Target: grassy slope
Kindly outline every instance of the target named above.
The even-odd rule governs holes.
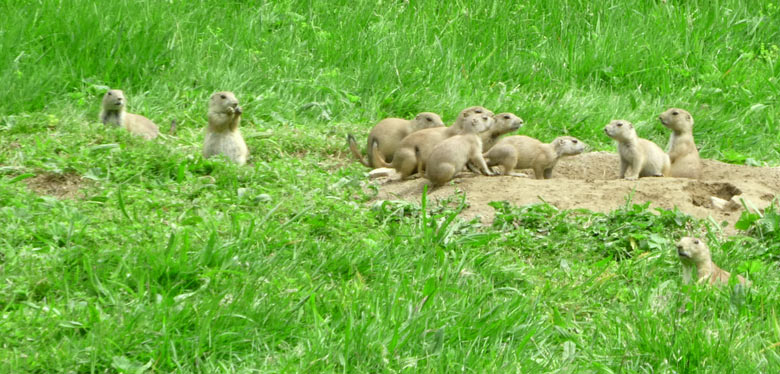
[[[10,1],[0,2],[0,11],[14,21],[0,24],[0,227],[0,372],[133,371],[147,364],[154,372],[317,371],[573,371],[773,372],[780,366],[778,349],[764,349],[779,340],[777,239],[723,238],[715,227],[671,211],[656,217],[639,207],[604,215],[560,213],[543,206],[518,210],[502,207],[508,223],[486,228],[458,221],[446,224],[452,208],[436,208],[434,221],[413,206],[366,210],[362,168],[344,156],[343,135],[350,130],[361,135],[377,119],[431,110],[451,121],[460,108],[475,104],[520,115],[529,124],[522,132],[548,140],[564,132],[581,138],[599,150],[613,147],[599,130],[612,117],[634,120],[643,135],[663,144],[667,134],[654,117],[670,105],[691,109],[697,120],[697,140],[705,156],[725,160],[778,162],[778,55],[780,11],[772,2],[675,2],[618,1],[597,6],[575,1],[536,4],[400,2],[277,2],[255,5],[238,2],[44,2],[36,6]],[[199,157],[207,96],[218,88],[234,90],[245,108],[244,129],[254,165],[240,168]],[[750,295],[682,286],[670,242],[688,230],[707,230],[718,262],[726,268],[750,273],[757,285]],[[178,136],[147,143],[94,122],[105,86],[124,88],[132,110],[165,125],[173,117],[180,123]],[[59,200],[30,193],[21,178],[46,172],[84,175],[84,198]]]

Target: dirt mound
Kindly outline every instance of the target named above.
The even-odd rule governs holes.
[[[60,174],[54,173],[44,173],[25,180],[29,189],[40,195],[46,195],[55,197],[60,199],[67,198],[75,198],[82,184],[82,179],[79,175],[71,173]]]
[[[449,197],[458,190],[465,192],[469,206],[462,215],[467,218],[479,216],[487,223],[492,221],[494,213],[488,202],[505,200],[515,205],[522,205],[544,201],[561,209],[573,209],[584,208],[592,211],[607,212],[623,206],[629,198],[636,203],[651,202],[651,207],[670,209],[676,206],[683,212],[701,218],[711,217],[717,222],[728,221],[726,231],[732,234],[735,230],[733,226],[742,211],[741,198],[750,206],[762,209],[772,201],[780,190],[780,168],[741,166],[703,159],[703,177],[699,180],[676,178],[642,178],[636,181],[618,180],[619,159],[616,153],[594,152],[561,160],[553,171],[553,180],[538,180],[530,178],[502,176],[489,177],[463,172],[453,183],[428,191],[431,201]],[[426,179],[420,178],[408,181],[385,179],[377,182],[381,184],[377,199],[388,200],[402,200],[419,202],[424,185],[429,183]],[[529,170],[524,172],[532,176],[533,172]]]

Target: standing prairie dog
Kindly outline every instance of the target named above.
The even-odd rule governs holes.
[[[463,129],[468,117],[475,115],[489,117],[488,121],[493,125],[493,113],[481,106],[475,106],[464,109],[460,113],[456,121],[452,126],[431,128],[420,130],[410,134],[403,139],[393,156],[392,164],[383,163],[383,160],[379,156],[373,159],[382,167],[392,167],[400,173],[403,180],[408,179],[420,166],[424,167],[425,162],[433,149],[437,144],[446,139],[462,133]]]
[[[707,245],[701,239],[690,237],[683,237],[676,244],[677,251],[683,267],[683,283],[687,284],[691,283],[694,266],[696,269],[696,274],[697,282],[707,282],[711,285],[727,285],[732,274],[718,267],[711,259],[711,253]],[[749,286],[751,283],[741,276],[737,275],[738,282],[744,286]]]
[[[99,116],[100,120],[103,124],[110,124],[124,128],[131,133],[142,137],[147,140],[155,139],[159,134],[158,126],[144,116],[126,112],[125,108],[126,104],[126,100],[122,90],[112,89],[105,94],[102,101],[102,108]]]
[[[700,178],[701,172],[701,163],[698,150],[694,142],[693,133],[692,133],[694,121],[690,113],[682,109],[675,108],[671,108],[660,114],[658,118],[664,126],[672,130],[667,151],[671,162],[671,169],[670,176],[676,177],[696,179]]]
[[[553,168],[561,157],[572,156],[582,153],[585,149],[586,145],[574,137],[564,136],[556,138],[553,142],[546,144],[536,139],[526,136],[510,136],[502,139],[484,155],[488,166],[502,165],[504,175],[509,175],[513,169],[533,169],[536,179],[551,179]]]
[[[630,180],[634,180],[640,177],[657,176],[669,176],[670,172],[670,162],[669,157],[661,148],[651,141],[638,137],[635,129],[632,123],[624,120],[612,120],[604,129],[605,133],[610,137],[618,141],[618,151],[620,155],[620,179],[624,178]],[[626,171],[630,166],[631,172],[626,176]]]
[[[205,158],[220,154],[225,156],[239,165],[244,165],[249,155],[248,149],[238,127],[240,122],[242,111],[237,99],[232,92],[223,91],[214,93],[211,97],[209,102],[208,117],[208,124],[204,141],[203,156]]]
[[[427,159],[427,166],[425,170],[425,177],[431,181],[435,186],[439,186],[453,179],[456,174],[462,170],[469,162],[475,164],[484,175],[493,175],[487,166],[482,156],[482,141],[479,133],[483,132],[491,126],[492,117],[476,114],[469,117],[462,124],[463,128],[461,135],[457,135],[444,140],[435,146]]]
[[[435,127],[443,127],[444,123],[438,114],[429,112],[421,112],[412,120],[407,120],[399,118],[387,118],[382,120],[374,126],[369,135],[366,148],[367,160],[364,160],[358,149],[354,136],[348,133],[348,144],[351,151],[361,164],[374,168],[379,167],[374,157],[382,157],[382,161],[392,161],[393,155],[403,138],[415,131]]]

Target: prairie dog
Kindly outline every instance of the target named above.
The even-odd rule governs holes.
[[[677,251],[683,267],[683,283],[687,284],[691,283],[694,266],[696,269],[696,276],[697,282],[707,282],[711,285],[727,285],[731,274],[717,266],[711,259],[711,253],[707,245],[701,239],[690,237],[683,237],[676,244]],[[746,281],[742,276],[737,275],[738,282],[744,286],[749,286],[751,282]]]
[[[403,139],[393,156],[392,164],[383,163],[381,158],[374,157],[381,167],[392,167],[398,171],[401,175],[401,179],[408,179],[419,167],[424,167],[425,162],[433,149],[435,145],[446,139],[461,133],[469,116],[475,115],[486,117],[491,127],[493,123],[493,113],[481,106],[475,106],[464,109],[460,113],[456,121],[452,126],[423,129],[410,134]]]
[[[396,151],[403,138],[413,132],[428,128],[445,126],[443,122],[438,114],[429,112],[421,112],[412,120],[407,120],[399,118],[386,118],[377,123],[370,132],[366,146],[367,160],[364,160],[358,149],[354,136],[348,133],[348,144],[351,151],[361,164],[373,168],[378,167],[377,162],[373,161],[375,157],[381,157],[388,162],[392,160],[394,152]]]
[[[536,139],[526,136],[510,136],[502,139],[484,155],[488,166],[502,165],[504,175],[509,175],[513,169],[533,169],[536,179],[550,179],[552,175],[552,170],[561,157],[572,156],[582,153],[587,145],[574,137],[564,136],[556,138],[553,142],[546,144]]]
[[[524,124],[523,120],[512,113],[500,113],[495,115],[494,114],[495,123],[487,130],[480,132],[480,137],[482,142],[483,150],[482,152],[486,152],[491,148],[499,141],[499,137],[503,135],[517,130],[523,126]]]
[[[147,140],[155,139],[159,134],[159,130],[158,126],[144,116],[126,112],[125,108],[126,104],[126,100],[122,90],[112,89],[105,94],[102,101],[102,108],[99,116],[100,122],[122,127],[131,133],[142,137]]]
[[[492,117],[476,114],[469,117],[462,124],[462,134],[451,137],[442,141],[433,148],[427,160],[427,166],[425,170],[425,177],[431,181],[435,186],[439,186],[449,181],[470,162],[478,166],[481,172],[486,175],[494,175],[488,168],[482,156],[482,141],[479,133],[483,132],[491,126]]]
[[[694,142],[693,133],[692,133],[694,121],[690,113],[682,109],[675,108],[671,108],[660,114],[658,118],[663,125],[672,131],[669,142],[667,151],[671,162],[671,169],[670,176],[675,177],[698,179],[701,174],[701,163],[698,150]]]
[[[223,91],[214,93],[209,100],[208,119],[208,124],[204,141],[203,157],[208,158],[214,155],[221,154],[227,157],[239,165],[244,165],[249,155],[248,149],[238,127],[240,122],[242,111],[237,99],[232,92]]]
[[[624,178],[630,180],[634,180],[640,177],[657,176],[669,176],[670,172],[670,162],[669,157],[661,148],[651,141],[638,137],[635,129],[632,123],[624,120],[612,120],[604,129],[605,133],[610,137],[618,141],[618,151],[620,155],[620,179]],[[626,171],[630,167],[631,171],[627,176]]]

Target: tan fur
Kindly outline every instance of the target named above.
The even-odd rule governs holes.
[[[670,176],[670,161],[668,156],[661,148],[651,141],[638,137],[635,129],[632,123],[624,120],[613,120],[604,129],[605,133],[610,137],[618,141],[618,151],[620,155],[620,178],[634,180],[640,177],[657,176]],[[630,173],[626,173],[630,167]]]
[[[482,143],[483,149],[483,153],[487,151],[497,143],[502,135],[515,131],[522,127],[524,123],[522,119],[511,113],[501,113],[494,115],[495,123],[488,129],[479,133]]]
[[[718,267],[711,259],[711,253],[705,242],[697,238],[689,237],[683,237],[676,243],[677,252],[683,266],[683,283],[687,284],[691,283],[694,267],[696,271],[697,282],[706,282],[712,285],[727,285],[731,276],[730,273]],[[751,283],[741,276],[737,275],[738,283],[748,287]]]
[[[482,156],[482,142],[479,133],[483,132],[493,125],[493,119],[486,115],[475,114],[467,118],[466,122],[462,122],[462,133],[444,140],[435,146],[427,159],[427,167],[425,171],[425,177],[431,181],[435,186],[439,186],[449,181],[470,162],[478,166],[480,171],[486,175],[492,175]]]
[[[690,113],[682,109],[672,108],[659,115],[659,119],[664,126],[672,130],[668,147],[668,154],[670,158],[671,166],[670,176],[675,177],[698,179],[701,175],[701,163],[698,150],[694,142],[693,133],[693,127],[694,121]]]
[[[103,124],[111,124],[122,127],[131,133],[142,137],[147,140],[155,139],[159,134],[159,130],[158,126],[144,116],[126,112],[125,108],[126,104],[126,100],[122,90],[112,89],[107,92],[103,97],[101,111],[99,116],[100,120]]]
[[[208,124],[204,141],[203,156],[205,158],[220,154],[225,156],[239,165],[244,165],[249,155],[248,149],[238,127],[241,119],[242,110],[236,97],[232,92],[223,91],[214,93],[211,97],[209,102],[208,119]]]
[[[456,121],[452,126],[423,129],[410,134],[403,139],[393,156],[392,164],[383,163],[379,158],[375,159],[381,167],[392,167],[400,173],[402,179],[408,179],[418,169],[418,165],[424,167],[426,160],[435,146],[443,140],[462,133],[466,121],[468,117],[475,114],[490,117],[491,125],[493,113],[483,107],[477,106],[464,109],[459,115]]]
[[[503,175],[509,175],[513,169],[533,169],[536,179],[550,179],[552,175],[552,170],[560,158],[580,154],[585,150],[586,145],[575,137],[565,136],[556,138],[553,142],[546,144],[536,139],[526,136],[510,136],[502,139],[484,155],[488,166],[502,165]]]
[[[364,160],[358,149],[354,136],[348,134],[348,141],[350,149],[353,154],[362,164],[373,168],[378,167],[375,158],[380,157],[386,162],[390,162],[402,139],[413,132],[428,128],[445,126],[443,122],[438,114],[429,112],[421,112],[412,120],[408,120],[397,118],[387,118],[382,120],[373,127],[368,137],[366,146],[367,160]]]

